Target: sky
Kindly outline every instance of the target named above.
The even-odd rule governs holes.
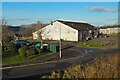
[[[64,20],[74,21],[81,22],[87,22],[96,26],[105,25],[110,25],[117,24],[118,20],[118,2],[2,2],[2,18],[6,20],[7,21],[9,25],[22,25],[36,23],[38,21],[45,23],[49,23],[57,19]]]
[[[0,0],[3,2],[119,2],[119,0]]]

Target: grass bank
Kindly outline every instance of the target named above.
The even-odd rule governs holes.
[[[20,58],[19,55],[11,56],[4,58],[3,57],[2,63],[3,65],[7,65],[16,64],[27,62],[32,62],[36,61],[47,58],[53,55],[55,53],[49,53],[45,54],[39,54],[33,55],[32,59],[30,59]]]
[[[85,42],[82,42],[78,45],[81,47],[103,47],[109,44],[101,42],[99,42],[87,41],[83,41]]]
[[[79,42],[77,45],[80,47],[88,47],[101,48],[111,48],[109,47],[113,48],[118,46],[118,37],[116,36],[110,36],[106,38],[105,37],[101,37],[97,38],[87,41]]]

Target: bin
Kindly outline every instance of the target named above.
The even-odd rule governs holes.
[[[38,43],[34,46],[40,48],[41,44],[39,43]]]
[[[50,50],[52,53],[56,53],[57,51],[57,45],[55,44],[50,44]]]
[[[49,51],[48,47],[49,49],[48,44],[43,44],[43,52],[48,52]]]

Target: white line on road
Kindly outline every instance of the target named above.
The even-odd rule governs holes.
[[[55,61],[51,61],[47,62],[37,63],[25,65],[13,66],[7,67],[3,67],[1,68],[0,66],[0,70],[3,69],[8,69],[15,68],[19,68],[28,66],[32,66],[40,64],[44,64],[55,63],[59,61],[63,61],[73,59],[81,56],[78,56],[76,57],[65,59]]]

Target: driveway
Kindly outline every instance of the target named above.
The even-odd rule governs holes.
[[[29,78],[27,77],[32,78],[39,78],[44,75],[51,73],[53,71],[58,71],[58,70],[62,71],[62,70],[67,68],[71,66],[72,65],[76,64],[85,63],[89,61],[98,56],[101,56],[105,54],[109,55],[111,53],[115,53],[117,52],[118,54],[118,50],[117,48],[107,49],[91,48],[82,48],[75,46],[65,49],[62,50],[62,54],[64,54],[61,56],[65,56],[65,55],[69,56],[73,55],[73,57],[69,57],[65,59],[62,59],[58,61],[58,60],[49,61],[45,62],[46,61],[41,62],[24,65],[11,67],[5,67],[2,72],[3,73],[2,76],[3,74],[3,79],[8,78],[8,79],[13,78],[26,78],[24,77]],[[55,54],[58,55],[58,54],[59,53]]]

